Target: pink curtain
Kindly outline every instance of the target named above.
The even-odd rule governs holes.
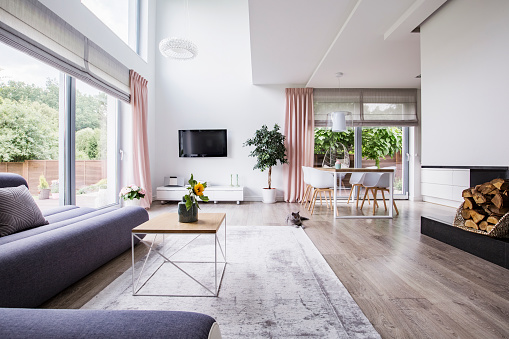
[[[131,101],[133,117],[133,176],[134,184],[144,188],[146,192],[145,198],[141,199],[141,206],[145,208],[149,208],[152,201],[152,190],[150,170],[149,154],[147,132],[148,104],[148,97],[147,80],[134,71],[130,69],[130,79]]]
[[[290,163],[284,166],[284,173],[287,186],[284,195],[285,202],[295,202],[299,200],[304,190],[304,185],[302,171],[302,166],[313,166],[314,158],[314,122],[313,99],[313,88],[286,88],[286,112],[284,134],[286,137],[287,157]]]

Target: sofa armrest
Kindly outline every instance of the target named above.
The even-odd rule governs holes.
[[[0,337],[5,338],[115,338],[123,339],[130,338],[153,338],[208,339],[211,332],[215,332],[215,339],[221,338],[218,326],[214,319],[208,315],[191,312],[167,311],[101,310],[16,309],[15,309],[0,309]]]

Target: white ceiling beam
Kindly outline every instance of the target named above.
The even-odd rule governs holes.
[[[393,40],[401,38],[410,33],[423,22],[448,0],[416,0],[394,23],[384,34],[384,40]]]
[[[357,0],[354,7],[353,8],[350,12],[347,18],[327,50],[321,59],[319,63],[308,80],[305,87],[309,87],[309,84],[312,80],[320,68],[341,35],[347,26],[349,22],[354,15],[358,8],[362,0]],[[341,70],[336,70],[339,71]]]

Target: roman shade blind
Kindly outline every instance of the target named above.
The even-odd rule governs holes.
[[[130,102],[129,69],[122,64],[97,45],[90,40],[37,0],[0,0],[0,40],[5,43],[34,57],[66,73],[92,85],[107,93],[127,102]]]
[[[352,113],[354,126],[414,126],[418,125],[417,108],[417,89],[348,89],[314,88],[314,102],[315,126],[320,127],[330,126],[327,116],[328,114],[335,111],[349,111]]]

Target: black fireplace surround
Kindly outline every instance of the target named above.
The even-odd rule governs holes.
[[[467,231],[457,227],[452,226],[452,222],[446,222],[433,217],[425,216],[421,216],[421,234],[428,236],[457,248],[481,258],[505,268],[509,270],[509,239],[501,239],[489,237],[489,236]]]

